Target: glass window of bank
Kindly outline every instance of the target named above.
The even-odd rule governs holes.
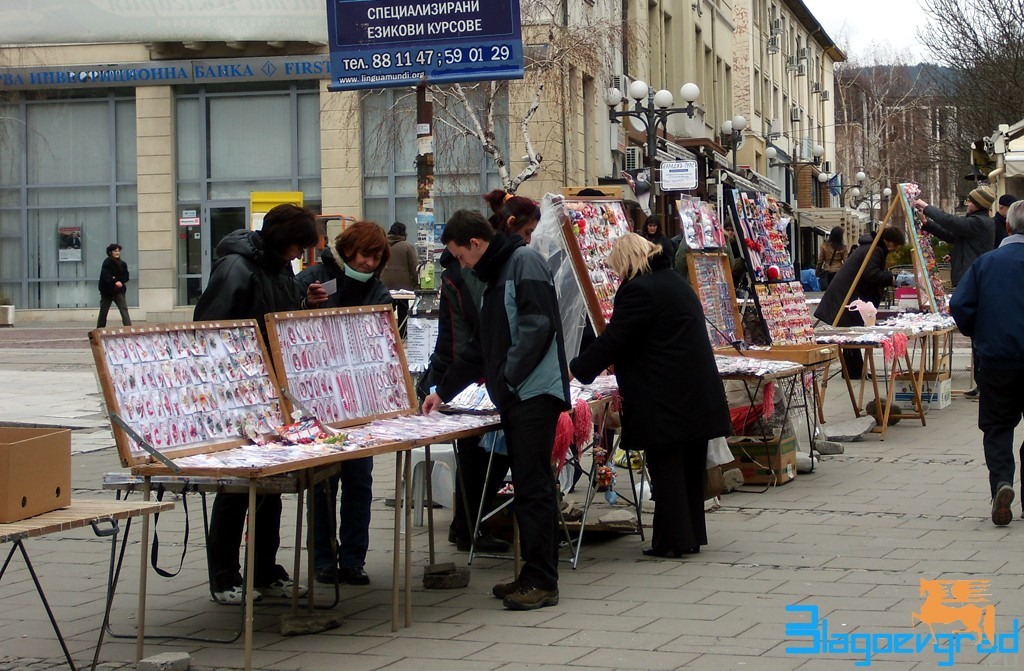
[[[302,191],[305,206],[318,213],[321,208],[319,90],[316,82],[304,82],[285,86],[269,85],[265,87],[186,87],[176,92],[177,252],[178,284],[178,303],[184,305],[196,303],[217,258],[216,245],[230,232],[247,227],[252,214],[249,210],[250,194],[255,191]]]
[[[44,97],[14,96],[0,103],[0,294],[12,299],[16,306],[31,309],[85,308],[99,306],[97,283],[108,244],[119,242],[132,276],[127,295],[128,305],[138,305],[138,272],[136,165],[136,108],[133,90],[55,92]]]
[[[417,234],[416,102],[414,89],[385,89],[366,93],[362,103],[363,210],[365,219],[376,222],[387,228],[394,220],[407,224],[409,242],[415,242]],[[447,105],[435,96],[434,109],[434,214],[436,223],[442,223],[458,209],[486,210],[482,195],[502,186],[492,159],[484,153],[479,141],[465,130],[473,126],[463,106],[453,102]],[[493,103],[497,142],[505,156],[509,156],[507,86],[501,85]],[[478,115],[484,108],[480,85],[464,87]],[[513,159],[508,169],[515,175],[519,163]]]

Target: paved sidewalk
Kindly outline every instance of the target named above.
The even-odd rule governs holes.
[[[639,553],[647,545],[635,536],[590,537],[577,570],[562,564],[560,605],[534,612],[508,613],[489,593],[492,584],[511,577],[510,561],[476,559],[469,588],[451,591],[423,591],[416,568],[414,626],[390,632],[391,509],[384,504],[393,494],[394,457],[376,459],[374,513],[367,569],[374,581],[368,587],[345,587],[335,612],[345,619],[340,629],[312,636],[284,638],[277,633],[280,605],[257,607],[254,664],[260,670],[313,669],[443,671],[657,669],[851,669],[864,654],[787,655],[787,646],[807,646],[807,640],[786,635],[785,625],[808,617],[786,612],[786,605],[818,606],[832,636],[929,632],[924,624],[912,629],[912,614],[924,610],[920,579],[989,579],[987,602],[994,605],[996,632],[1010,632],[1015,618],[1024,618],[1024,569],[1019,561],[1021,522],[999,529],[989,519],[987,480],[976,423],[977,403],[956,397],[950,407],[927,414],[927,427],[908,419],[891,428],[884,443],[875,435],[847,445],[845,455],[824,458],[814,472],[763,493],[732,493],[708,516],[710,543],[699,555],[677,560],[650,560]],[[99,488],[102,472],[120,470],[102,409],[83,326],[50,324],[44,329],[0,329],[0,421],[75,426],[73,437],[73,497],[113,497]],[[31,540],[26,544],[78,665],[90,663],[101,616],[109,544],[87,530]],[[223,636],[239,623],[239,611],[209,602],[199,504],[190,498],[188,513],[193,528],[182,574],[172,580],[149,575],[147,632]],[[16,557],[0,583],[0,670],[67,668],[21,559]],[[196,669],[242,669],[242,645],[153,640],[145,653],[187,650]],[[129,546],[112,618],[116,633],[133,631],[139,566],[138,545]],[[173,570],[180,556],[184,514],[180,508],[160,518],[161,566]],[[871,669],[932,669],[945,658],[928,649],[908,654],[878,654]],[[1020,653],[982,655],[965,642],[956,665],[1024,667]],[[107,639],[100,669],[132,668],[134,640]],[[853,417],[844,384],[834,379],[828,390],[827,418],[836,422]],[[286,498],[281,558],[290,558],[294,536],[293,496]],[[427,538],[423,528],[415,528],[413,540],[416,567],[426,564]],[[438,532],[439,561],[466,562]],[[438,510],[437,525],[446,529],[450,513]],[[966,388],[962,374],[954,379],[953,389]]]

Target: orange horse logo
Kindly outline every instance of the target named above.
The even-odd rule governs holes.
[[[973,634],[976,645],[983,641],[991,645],[995,639],[995,608],[989,601],[989,580],[920,580],[920,595],[925,598],[919,612],[912,613],[912,627],[919,622],[926,623],[933,636],[935,632],[933,626],[937,624],[945,625],[960,622],[964,627],[953,634]]]

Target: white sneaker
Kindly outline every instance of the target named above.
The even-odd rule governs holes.
[[[219,592],[212,593],[212,600],[222,605],[238,605],[244,602],[245,596],[244,585],[237,585]],[[253,589],[253,599],[255,603],[262,599],[262,595],[260,591]]]
[[[288,577],[283,579],[279,579],[270,584],[260,588],[261,594],[269,598],[291,598],[292,595],[294,582]],[[297,590],[298,597],[302,597],[306,595],[308,591],[307,587],[299,584]]]

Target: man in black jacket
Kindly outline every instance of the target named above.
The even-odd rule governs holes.
[[[194,320],[255,319],[266,342],[265,314],[297,309],[303,297],[294,281],[291,261],[300,257],[304,249],[317,241],[315,215],[305,208],[284,204],[272,208],[265,217],[261,231],[238,230],[230,233],[217,245],[218,259],[209,281],[194,310]],[[223,605],[237,605],[243,601],[244,591],[238,556],[248,505],[248,495],[222,492],[216,495],[212,509],[207,548],[212,598]],[[256,496],[254,570],[255,600],[262,596],[291,597],[293,583],[286,570],[275,562],[280,542],[281,495],[268,494]]]
[[[967,209],[967,215],[963,217],[946,213],[920,199],[916,200],[914,206],[928,218],[922,229],[946,242],[953,244],[951,255],[951,283],[955,287],[969,267],[978,256],[993,249],[995,237],[995,226],[988,214],[995,200],[994,194],[988,186],[981,186],[971,191],[964,202]]]
[[[529,610],[558,604],[558,560],[556,484],[551,467],[551,455],[559,414],[570,408],[567,370],[559,310],[552,277],[544,259],[521,238],[496,232],[480,213],[461,209],[447,222],[441,240],[464,268],[470,268],[486,283],[477,330],[464,355],[454,362],[434,391],[424,401],[422,408],[427,415],[483,374],[489,395],[500,412],[511,466],[515,498],[514,514],[520,530],[523,565],[514,582],[496,584],[491,592],[510,610]]]
[[[995,229],[995,236],[993,248],[998,248],[1003,239],[1009,234],[1007,226],[1007,220],[1006,216],[1009,208],[1017,199],[1014,195],[1005,194],[998,199],[997,211],[993,218]]]

